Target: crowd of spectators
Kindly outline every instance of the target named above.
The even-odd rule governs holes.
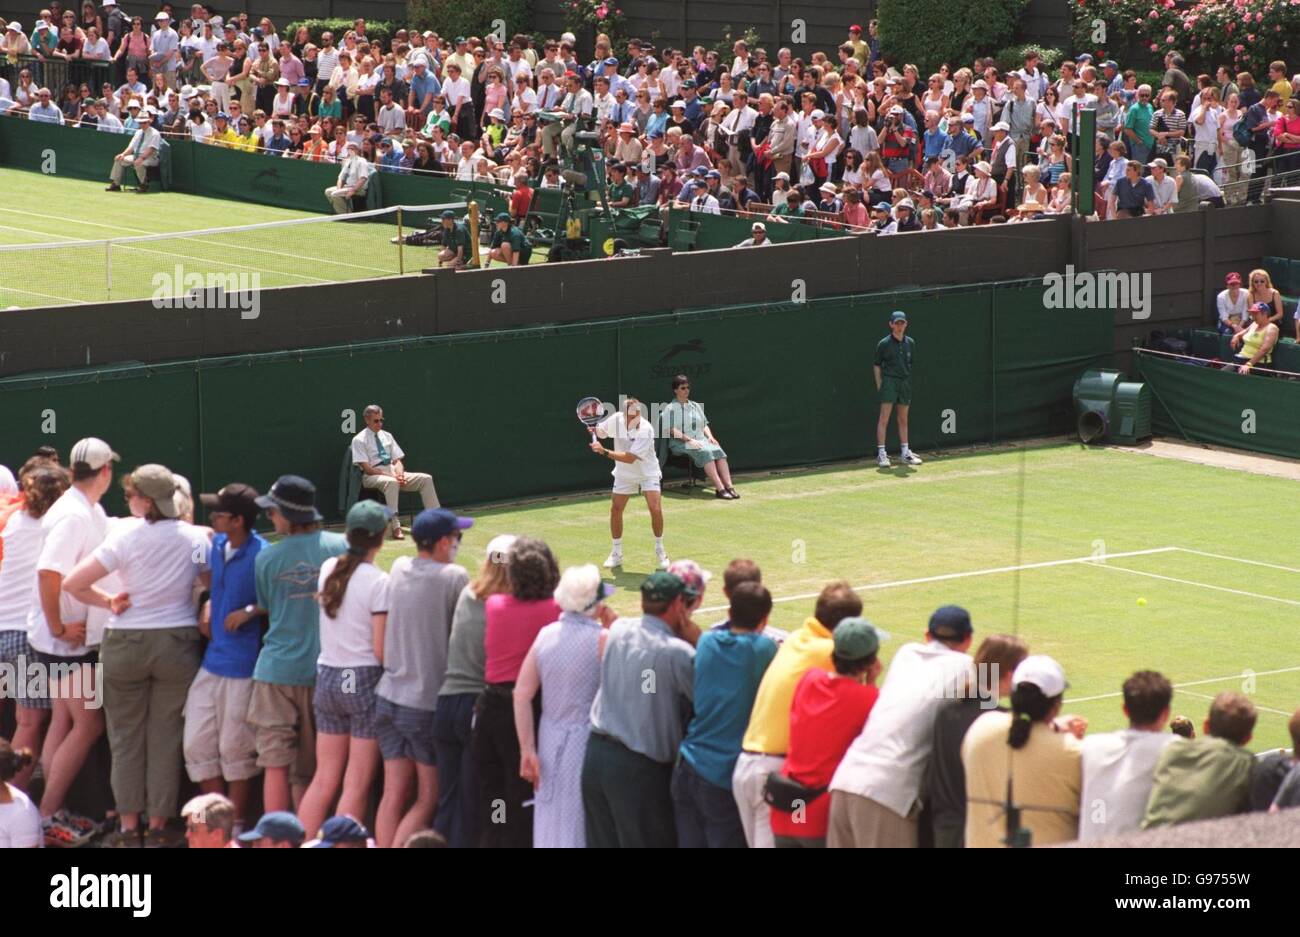
[[[279,34],[271,19],[219,15],[203,3],[178,16],[170,2],[154,13],[126,16],[113,0],[95,6],[88,0],[77,10],[51,3],[31,25],[9,22],[0,43],[9,79],[0,78],[0,112],[101,131],[134,133],[146,119],[163,138],[186,138],[264,155],[342,164],[352,148],[365,171],[442,173],[532,189],[562,186],[559,148],[578,127],[577,118],[592,121],[608,163],[607,192],[612,208],[671,205],[701,213],[757,211],[762,227],[798,220],[888,233],[1041,217],[1071,211],[1072,139],[1081,107],[1096,109],[1095,192],[1088,210],[1105,219],[1260,201],[1267,175],[1300,170],[1300,76],[1287,80],[1285,62],[1272,62],[1266,82],[1225,68],[1190,79],[1177,52],[1168,53],[1161,87],[1138,83],[1137,73],[1083,54],[1051,75],[1031,52],[1020,68],[1004,72],[991,57],[941,68],[929,77],[880,48],[875,22],[849,26],[842,46],[802,58],[737,42],[728,58],[704,48],[657,48],[634,39],[618,51],[600,34],[593,50],[579,50],[572,34],[540,42],[530,36],[443,37],[432,30],[398,29],[387,43],[369,38],[362,18],[340,35]],[[97,75],[59,85],[42,79]]]
[[[1219,693],[1200,729],[1172,716],[1173,685],[1159,673],[1141,670],[1122,682],[1123,730],[1089,734],[1087,720],[1064,712],[1065,672],[1014,634],[977,635],[970,614],[953,604],[935,610],[917,641],[889,635],[863,617],[863,599],[843,580],[824,585],[801,626],[788,633],[767,626],[774,602],[754,561],[733,559],[720,578],[725,617],[713,622],[703,614],[712,576],[691,560],[679,560],[640,583],[640,614],[617,617],[606,603],[614,589],[593,564],[560,569],[546,542],[498,532],[469,571],[456,562],[461,536],[475,521],[441,508],[425,508],[411,523],[414,547],[384,571],[375,562],[394,519],[382,502],[361,499],[348,512],[343,534],[325,531],[309,479],[282,475],[265,495],[242,483],[200,497],[209,527],[196,523],[194,497],[186,479],[155,463],[116,476],[117,456],[105,441],[89,437],[73,445],[66,469],[54,449],[38,451],[14,474],[0,467],[0,664],[22,672],[14,737],[0,741],[0,846],[82,846],[100,834],[99,821],[68,810],[69,792],[105,731],[111,755],[108,848],[179,846],[181,816],[190,848],[411,846],[972,847],[1096,840],[1167,824],[1300,805],[1300,711],[1289,721],[1294,750],[1249,754],[1257,710],[1242,693]],[[109,519],[101,500],[120,482],[131,516]],[[182,771],[199,794],[181,807]],[[264,511],[275,529],[273,542],[255,530]],[[880,661],[888,642],[895,642],[888,671]],[[260,789],[261,819],[249,816]]]

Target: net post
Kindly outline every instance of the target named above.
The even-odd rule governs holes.
[[[112,273],[111,240],[105,240],[106,264],[105,268],[106,278],[106,300],[111,302],[112,282]]]
[[[404,274],[404,261],[403,250],[404,242],[402,220],[402,207],[399,205],[396,210],[398,255],[399,263],[399,275]]]
[[[481,267],[479,227],[479,208],[476,200],[471,200],[468,205],[472,256],[472,265],[475,270]]]

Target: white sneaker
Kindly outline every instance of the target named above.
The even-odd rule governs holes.
[[[603,568],[611,568],[620,567],[623,562],[621,551],[613,550],[606,559],[603,564]]]
[[[891,467],[891,463],[886,453],[879,453],[877,459],[878,466],[882,468],[887,468]]]
[[[921,459],[913,453],[909,451],[902,456],[902,462],[907,465],[920,465],[923,463]]]
[[[658,561],[658,568],[661,570],[667,570],[670,565],[670,561],[665,551],[657,549],[656,554]]]

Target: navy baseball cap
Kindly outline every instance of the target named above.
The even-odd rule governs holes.
[[[441,219],[456,219],[456,212],[450,209],[445,209],[441,214]]]
[[[611,56],[604,59],[603,64],[607,66],[612,65],[617,66],[619,62],[618,58]]]
[[[882,201],[872,206],[872,210],[884,211],[888,212],[892,211],[892,207],[890,203]]]
[[[263,839],[270,839],[277,842],[288,842],[296,846],[300,845],[306,838],[305,830],[298,818],[292,813],[287,811],[277,811],[263,815],[253,830],[244,833],[237,837],[238,841],[251,844]]]
[[[370,837],[370,833],[366,827],[351,817],[345,816],[335,816],[326,820],[322,827],[319,841],[315,844],[314,848],[331,848],[342,843],[366,842]]]
[[[435,508],[422,510],[415,518],[411,528],[412,537],[418,543],[432,543],[459,530],[464,530],[473,526],[474,522],[472,518],[459,516],[447,509]]]
[[[718,170],[714,169],[715,170],[708,170],[706,173],[706,178],[710,179],[714,178],[721,179],[721,175]]]
[[[890,313],[889,322],[892,323],[897,321],[908,322],[905,312],[900,310],[896,310]]]
[[[973,628],[969,614],[965,609],[955,605],[946,605],[937,609],[930,618],[928,626],[928,633],[940,639],[959,641],[973,634]]]

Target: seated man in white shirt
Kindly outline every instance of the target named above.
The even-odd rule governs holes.
[[[430,474],[406,472],[403,464],[404,452],[391,433],[383,429],[384,420],[382,408],[373,403],[365,408],[362,415],[367,427],[352,439],[352,460],[362,472],[362,487],[380,490],[392,515],[392,538],[404,539],[397,515],[399,491],[418,491],[426,508],[441,507]]]

